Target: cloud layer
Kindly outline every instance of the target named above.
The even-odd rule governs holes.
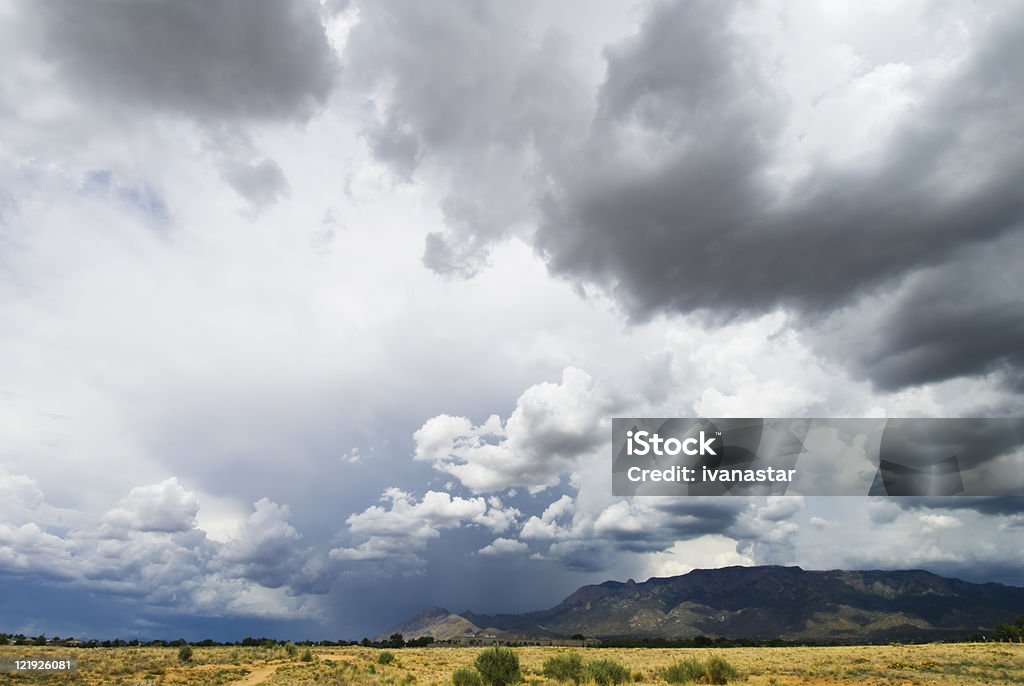
[[[409,2],[67,2],[51,5],[16,0],[0,5],[0,127],[0,576],[17,598],[56,597],[95,634],[256,635],[280,619],[300,619],[309,638],[369,636],[427,605],[500,612],[537,609],[588,583],[726,564],[800,564],[806,567],[923,567],[973,580],[1021,582],[1019,499],[613,498],[608,461],[611,416],[1019,416],[1024,409],[1024,316],[1021,52],[1024,17],[1018,4],[687,2],[595,3]],[[1019,484],[1021,455],[1009,454],[974,468],[987,479]],[[863,471],[865,448],[819,434],[817,449],[842,451],[845,471]],[[5,604],[6,631],[30,627],[36,614]],[[132,608],[128,621],[95,608],[99,596]],[[75,616],[52,598],[46,621]]]

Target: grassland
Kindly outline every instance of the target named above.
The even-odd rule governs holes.
[[[428,648],[395,650],[396,660],[388,665],[377,664],[378,650],[363,648],[313,648],[313,661],[301,662],[298,656],[288,656],[283,648],[195,648],[191,661],[182,665],[174,648],[145,648],[73,649],[2,646],[0,657],[39,659],[73,656],[79,658],[79,670],[76,674],[32,675],[0,674],[0,685],[153,686],[215,686],[229,684],[237,686],[304,686],[325,685],[364,686],[430,686],[450,683],[451,672],[457,667],[472,665],[479,648]],[[659,674],[663,668],[680,659],[720,654],[740,670],[739,683],[755,685],[822,685],[845,684],[934,686],[1012,684],[1024,684],[1024,645],[991,643],[809,648],[655,649],[600,648],[580,650],[585,660],[613,659],[628,667],[637,685],[668,686]],[[567,648],[517,648],[527,686],[557,686],[540,675],[543,660]]]

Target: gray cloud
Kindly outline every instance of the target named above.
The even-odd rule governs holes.
[[[783,308],[805,315],[803,325],[814,326],[826,315],[891,292],[921,274],[878,327],[849,334],[858,350],[849,361],[884,390],[995,371],[1017,380],[1024,312],[990,277],[994,270],[1019,281],[1021,262],[982,248],[1019,235],[1024,222],[1024,162],[1017,145],[1024,106],[1020,99],[1022,27],[1018,8],[981,29],[940,78],[917,76],[912,104],[889,133],[870,142],[879,150],[848,161],[809,158],[806,173],[783,182],[777,170],[790,152],[794,111],[771,56],[752,36],[736,29],[737,3],[655,2],[636,34],[605,49],[606,75],[593,95],[562,38],[533,43],[523,14],[489,5],[442,16],[432,9],[393,3],[368,7],[348,47],[348,59],[377,83],[390,77],[395,84],[377,125],[368,134],[375,155],[406,179],[423,166],[441,169],[450,189],[441,206],[448,230],[427,236],[424,262],[438,272],[472,276],[483,266],[488,249],[525,221],[536,223],[533,243],[556,275],[605,288],[639,321],[663,312],[699,312],[720,320]],[[540,60],[550,65],[546,81],[530,66]],[[500,155],[501,172],[487,163]]]
[[[532,35],[526,5],[494,2],[433,5],[399,0],[361,4],[359,21],[348,41],[345,52],[347,72],[358,88],[379,91],[377,121],[364,132],[374,155],[400,178],[408,180],[421,171],[437,174],[446,190],[441,206],[448,231],[429,234],[423,262],[436,272],[472,276],[484,265],[489,247],[530,216],[530,170],[540,150],[553,147],[571,126],[584,123],[588,105],[584,91],[566,65],[570,62],[568,37],[555,31]]]
[[[1024,277],[1024,233],[1018,231],[991,243],[962,250],[950,264],[924,270],[909,281],[906,288],[873,316],[870,312],[843,313],[839,318],[843,325],[860,328],[862,333],[843,351],[855,365],[869,374],[880,388],[891,390],[967,374],[981,375],[996,372],[1009,372],[1004,381],[1011,387],[1022,390],[1020,371],[1024,366],[1024,303],[1019,296],[1017,285]],[[862,314],[859,323],[853,319]]]
[[[970,510],[987,515],[1013,516],[1024,513],[1024,497],[1016,496],[1000,496],[996,497],[910,497],[896,498],[887,500],[902,509],[915,510]]]
[[[54,4],[26,3],[26,10],[38,20],[44,54],[56,63],[67,84],[92,98],[107,98],[115,104],[136,104],[175,112],[202,120],[228,118],[251,119],[304,119],[325,101],[333,83],[334,57],[322,25],[319,3],[311,1],[284,2],[234,0],[212,4],[188,0],[176,2],[135,2],[124,0],[97,3],[76,0]]]
[[[746,499],[693,497],[689,498],[651,498],[652,503],[640,502],[621,508],[631,513],[627,516],[614,505],[599,516],[595,527],[599,533],[615,543],[616,547],[634,552],[654,552],[668,549],[677,541],[691,539],[710,534],[728,534],[737,523],[742,513],[750,504]]]
[[[455,529],[471,524],[484,527],[496,533],[502,533],[513,525],[520,513],[513,508],[505,508],[499,499],[469,498],[453,497],[444,492],[428,491],[418,502],[412,495],[395,488],[386,490],[381,500],[388,506],[371,506],[362,512],[351,515],[347,520],[349,534],[355,539],[363,539],[356,546],[332,548],[330,557],[347,565],[366,563],[372,565],[375,574],[384,575],[399,574],[417,570],[425,564],[420,556],[431,541],[440,537],[442,530]]]
[[[284,172],[276,161],[264,156],[247,133],[234,127],[220,126],[208,128],[206,147],[216,160],[222,177],[248,204],[251,213],[256,214],[289,194],[290,187]]]
[[[240,536],[227,542],[220,552],[220,558],[226,565],[226,571],[236,578],[248,579],[268,588],[279,588],[286,585],[293,593],[326,593],[329,588],[326,561],[323,556],[318,557],[313,549],[304,547],[299,543],[303,537],[289,522],[290,510],[287,506],[280,506],[265,497],[254,503],[254,511],[246,520]]]
[[[722,3],[658,4],[636,37],[608,51],[608,74],[591,139],[556,172],[554,189],[546,195],[537,242],[555,272],[609,286],[635,315],[642,317],[660,310],[737,312],[760,311],[786,304],[809,312],[837,307],[914,269],[943,263],[962,245],[981,242],[1019,228],[1024,215],[1023,162],[1003,144],[1014,137],[1021,106],[1013,83],[1019,34],[1001,31],[952,78],[927,99],[888,142],[880,159],[860,167],[820,166],[781,197],[768,176],[785,113],[781,96],[751,50],[726,28],[731,14]],[[636,154],[636,141],[660,145],[649,157]],[[971,170],[971,184],[958,184],[966,167]]]
[[[223,167],[223,174],[228,183],[257,210],[275,202],[280,198],[288,194],[288,184],[284,174],[279,165],[273,160],[265,158],[254,162],[244,162],[233,160],[226,162]]]

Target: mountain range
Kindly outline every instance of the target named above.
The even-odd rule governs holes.
[[[442,608],[431,608],[390,629],[386,635],[401,633],[406,639],[429,635],[440,641],[464,636],[567,637],[577,634],[603,639],[690,638],[698,635],[736,639],[847,642],[863,642],[963,638],[975,632],[986,635],[995,624],[1024,613],[1024,588],[994,583],[971,583],[919,570],[895,571],[808,571],[799,567],[759,566],[696,570],[683,575],[637,582],[610,581],[582,587],[550,609],[520,614],[483,615],[471,612],[452,613]]]

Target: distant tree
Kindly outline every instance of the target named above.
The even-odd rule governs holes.
[[[37,646],[44,646],[47,640],[45,634],[41,634],[33,640],[33,644]]]
[[[1024,634],[1021,628],[1015,625],[1003,622],[997,625],[994,630],[993,635],[993,639],[997,641],[1006,642],[1021,641]]]
[[[571,636],[571,639],[576,640],[585,640],[585,636],[584,635],[580,633],[576,633]]]

